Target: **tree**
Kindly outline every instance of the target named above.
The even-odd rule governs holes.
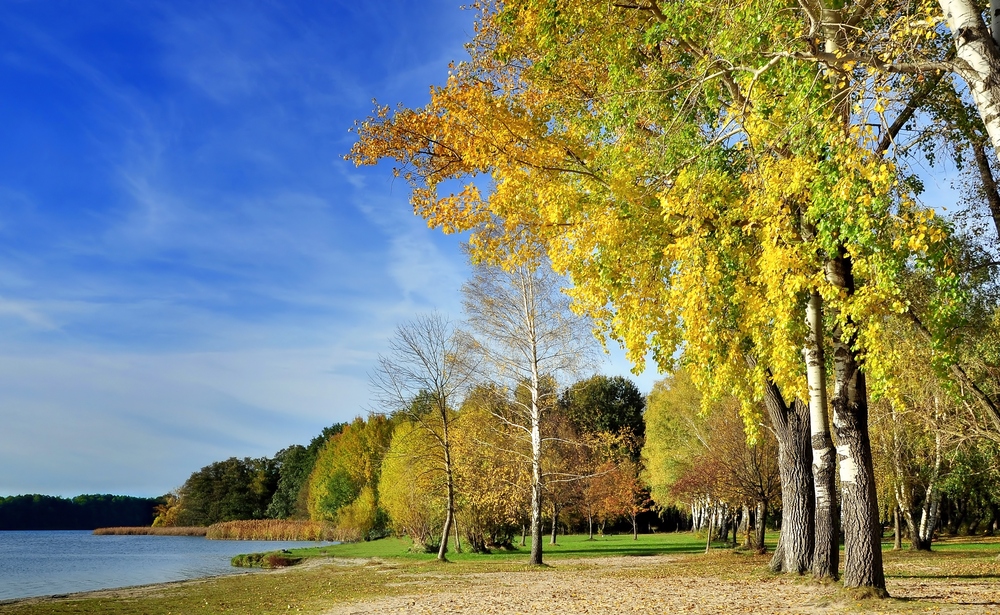
[[[224,461],[215,462],[193,473],[180,489],[176,524],[205,526],[224,521],[265,518],[266,511],[278,482],[277,466],[273,460],[266,458],[242,458],[232,457]]]
[[[377,491],[383,457],[391,442],[393,425],[385,416],[373,415],[367,419],[357,418],[328,440],[319,453],[308,481],[308,509],[311,520],[335,522],[344,538],[363,539],[382,522],[379,515]]]
[[[556,405],[556,390],[547,380],[576,371],[591,353],[591,345],[588,324],[569,310],[569,300],[559,292],[559,280],[544,260],[525,264],[507,263],[507,268],[494,264],[480,263],[475,266],[472,277],[463,287],[463,303],[468,321],[476,340],[476,348],[489,370],[483,374],[503,389],[519,393],[513,396],[509,414],[497,415],[530,441],[532,546],[529,563],[542,565],[541,521],[544,480],[542,465],[544,443],[542,435],[545,407]]]
[[[323,429],[320,434],[311,439],[307,446],[293,445],[275,454],[275,459],[278,463],[279,477],[277,488],[267,509],[267,516],[271,518],[285,519],[289,518],[304,519],[308,518],[308,481],[319,452],[331,437],[340,433],[347,423],[336,423]]]
[[[723,503],[731,510],[747,504],[757,510],[757,549],[762,553],[767,512],[778,497],[782,487],[779,473],[777,441],[765,417],[754,444],[747,441],[738,401],[732,398],[711,403],[708,411],[703,413],[701,397],[684,371],[678,371],[669,379],[657,383],[650,397],[647,415],[649,437],[643,451],[654,499],[660,503],[666,498],[682,497],[695,506]]]
[[[722,469],[720,479],[723,499],[732,505],[743,504],[757,509],[755,547],[758,553],[767,552],[764,541],[768,513],[780,495],[781,485],[779,472],[777,443],[770,425],[764,424],[759,436],[754,443],[748,443],[744,430],[744,425],[734,404],[735,399],[719,405],[707,420],[708,445],[711,456]]]
[[[916,258],[947,271],[946,227],[918,205],[895,165],[885,160],[867,118],[885,113],[885,87],[902,93],[895,109],[906,106],[911,89],[892,70],[932,71],[934,64],[875,66],[874,55],[856,58],[851,54],[886,50],[920,51],[933,36],[933,24],[915,30],[930,35],[901,48],[887,29],[914,20],[906,7],[869,11],[804,3],[786,10],[771,3],[643,2],[625,5],[525,0],[484,5],[470,63],[456,67],[447,86],[434,91],[427,109],[390,111],[384,107],[360,127],[361,138],[352,155],[359,164],[390,156],[404,163],[403,175],[414,182],[413,203],[417,212],[446,231],[472,231],[470,245],[483,255],[513,241],[541,244],[558,270],[573,278],[572,296],[597,322],[599,330],[623,342],[637,365],[650,353],[669,369],[680,347],[698,385],[715,396],[730,392],[751,403],[773,385],[787,400],[805,397],[807,374],[799,351],[809,343],[804,325],[806,307],[818,293],[827,307],[814,313],[834,353],[832,412],[839,448],[846,543],[845,584],[885,590],[877,534],[880,529],[867,426],[868,375],[880,376],[888,366],[879,327],[885,314],[905,308],[896,278]],[[494,189],[486,199],[471,180],[456,194],[437,193],[449,180],[470,178],[481,172],[492,175]],[[885,79],[872,79],[859,67],[867,60]],[[833,464],[825,443],[814,461]],[[835,575],[836,563],[828,558],[820,569]],[[752,348],[754,367],[747,368],[745,349]],[[820,510],[833,511],[831,493]],[[836,527],[826,516],[822,528]],[[827,387],[812,381],[816,393]],[[786,446],[788,457],[800,451]]]
[[[435,313],[418,317],[397,327],[394,337],[390,342],[388,354],[379,356],[377,368],[371,376],[372,387],[377,403],[383,408],[405,419],[425,432],[430,437],[422,441],[432,447],[421,454],[437,458],[445,487],[445,516],[437,559],[444,560],[455,513],[455,492],[454,465],[450,434],[456,416],[450,405],[467,386],[472,371],[466,360],[468,355],[461,339],[442,315]]]
[[[276,453],[274,458],[278,465],[279,476],[276,489],[268,506],[266,512],[267,517],[278,519],[292,518],[295,514],[299,493],[308,477],[315,459],[315,453],[311,454],[306,447],[299,445],[292,445]]]
[[[577,501],[576,506],[587,521],[589,535],[592,540],[594,517],[607,518],[623,515],[633,521],[633,534],[637,535],[637,516],[648,510],[651,503],[647,487],[640,478],[642,467],[639,461],[645,433],[643,414],[646,404],[645,399],[631,379],[619,376],[596,375],[567,387],[560,396],[559,412],[575,433],[567,438],[574,444],[562,447],[561,456],[569,467],[574,468],[573,482],[563,484],[573,495],[563,499]]]
[[[382,461],[379,488],[380,503],[386,511],[396,532],[410,537],[415,551],[422,552],[428,549],[434,533],[443,525],[448,512],[447,505],[443,511],[439,503],[445,496],[446,488],[443,484],[439,456],[434,454],[438,444],[431,433],[418,424],[404,421],[394,430],[390,446]]]
[[[642,418],[645,407],[645,399],[633,381],[621,376],[596,375],[588,379],[577,382],[564,390],[559,401],[561,411],[580,434],[595,434],[603,432],[616,435],[627,433],[632,437],[634,458],[638,456],[645,433],[645,423]]]
[[[494,384],[474,386],[463,402],[456,425],[454,438],[456,454],[456,475],[465,536],[471,549],[477,552],[487,552],[494,548],[511,548],[514,534],[530,507],[530,465],[524,462],[530,458],[530,447],[517,428],[512,427],[513,410],[511,402],[503,390]]]

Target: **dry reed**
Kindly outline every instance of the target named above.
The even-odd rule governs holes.
[[[332,527],[324,523],[308,521],[272,520],[242,520],[217,523],[208,527],[207,539],[228,540],[269,540],[292,541],[299,540],[310,541],[337,540]]]
[[[116,527],[98,528],[93,531],[93,535],[149,535],[172,536],[205,536],[209,528],[203,527],[158,527],[138,526],[140,527]]]

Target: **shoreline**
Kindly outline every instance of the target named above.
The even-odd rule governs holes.
[[[76,600],[107,597],[114,598],[127,596],[118,596],[114,594],[127,594],[131,597],[160,588],[173,588],[188,584],[192,585],[236,576],[257,574],[271,572],[279,572],[283,569],[249,568],[240,568],[234,567],[234,572],[208,575],[194,578],[145,584],[128,585],[118,587],[88,590],[73,592],[0,599],[0,607],[4,607],[33,602],[54,602],[64,600]]]

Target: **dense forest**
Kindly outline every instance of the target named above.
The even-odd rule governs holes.
[[[44,495],[19,495],[0,498],[0,530],[91,530],[101,527],[150,525],[155,515],[156,507],[163,504],[163,499],[143,498],[115,495],[81,495],[70,499]]]

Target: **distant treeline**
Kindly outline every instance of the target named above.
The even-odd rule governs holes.
[[[150,525],[155,517],[157,506],[163,504],[162,498],[144,498],[105,494],[80,495],[71,499],[59,497],[33,494],[0,497],[0,530],[91,530],[101,527]]]

